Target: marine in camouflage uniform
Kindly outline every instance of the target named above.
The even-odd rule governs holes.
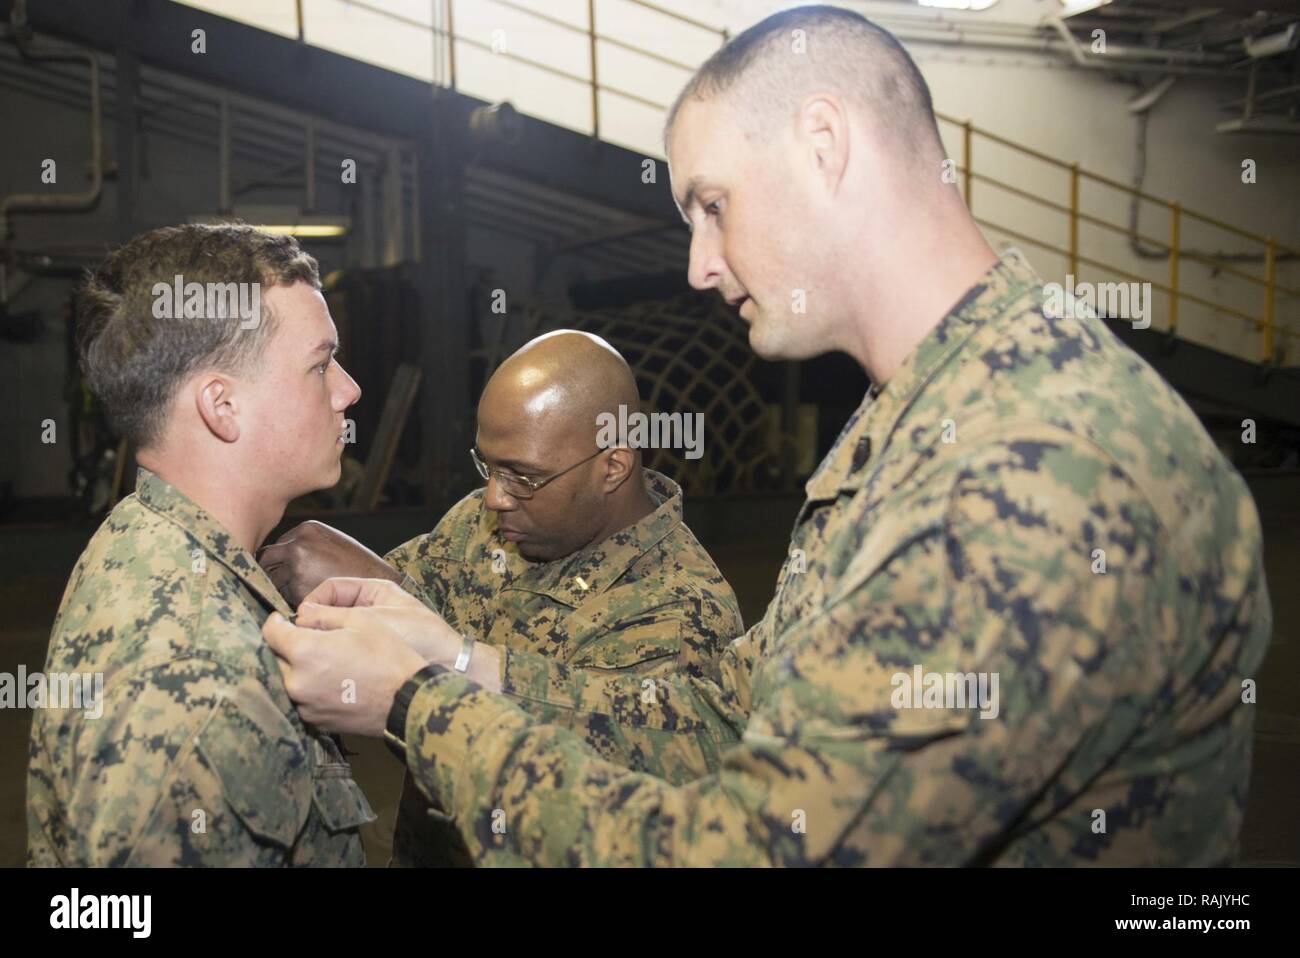
[[[1048,316],[1040,280],[1016,255],[1007,254],[931,331],[878,393],[869,392],[810,481],[775,599],[760,622],[726,651],[718,689],[700,680],[666,679],[655,703],[619,709],[637,695],[636,679],[570,673],[559,663],[531,662],[526,687],[556,724],[541,724],[514,704],[445,669],[422,683],[405,716],[407,763],[419,787],[453,819],[478,861],[576,865],[846,865],[991,864],[1218,865],[1233,861],[1248,783],[1254,706],[1243,702],[1243,687],[1264,657],[1271,626],[1258,516],[1248,490],[1180,397],[1097,319]],[[602,721],[612,728],[655,726],[690,738],[692,722],[711,708],[720,720],[749,713],[740,742],[723,753],[718,771],[683,785],[616,766],[563,725]],[[926,673],[998,676],[997,717],[964,707],[901,708],[899,679],[921,666]]]
[[[713,687],[719,679],[718,660],[725,646],[744,629],[734,592],[682,519],[682,492],[675,482],[652,470],[643,469],[647,489],[657,508],[643,519],[599,542],[559,560],[530,563],[497,534],[497,513],[485,507],[483,489],[471,493],[450,510],[433,531],[395,549],[384,558],[405,576],[402,586],[440,614],[455,629],[500,648],[506,692],[537,719],[562,723],[610,761],[675,782],[690,781],[717,766],[723,745],[735,742],[735,722],[697,721],[690,731],[610,723],[600,712],[553,708],[548,702],[547,675],[571,676],[589,669],[601,676],[625,676],[637,699],[651,700],[669,675],[698,679]],[[445,816],[432,809],[407,775],[394,834],[394,865],[469,864],[468,851]]]
[[[53,628],[45,672],[103,673],[103,714],[94,719],[81,709],[38,709],[32,724],[27,802],[29,866],[364,866],[359,827],[375,818],[335,740],[305,726],[285,692],[276,659],[262,639],[259,628],[271,610],[292,613],[255,560],[213,518],[159,477],[141,468],[135,493],[115,508],[91,540],[72,574]]]

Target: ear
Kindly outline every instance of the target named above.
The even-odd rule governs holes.
[[[831,94],[820,94],[806,100],[800,109],[797,119],[797,135],[801,143],[805,145],[814,174],[822,183],[829,194],[836,193],[847,169],[850,151],[848,115],[843,101]]]
[[[211,433],[226,443],[234,443],[241,436],[238,417],[239,409],[234,394],[234,383],[217,373],[207,373],[198,380],[194,399],[198,414]]]
[[[605,473],[602,484],[603,490],[607,495],[615,491],[633,474],[636,467],[637,455],[631,450],[623,447],[617,447],[610,452],[606,459]]]

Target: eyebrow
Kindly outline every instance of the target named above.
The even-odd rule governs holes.
[[[514,460],[503,460],[499,462],[499,466],[508,470],[520,473],[540,473],[546,471],[541,467],[524,461]]]
[[[336,353],[340,347],[336,340],[328,339],[324,339],[319,343],[310,351],[309,355],[313,355],[322,352],[327,352],[331,354]]]
[[[685,193],[679,205],[679,212],[686,224],[690,226],[690,221],[685,212],[697,203],[696,193],[702,177],[697,175],[690,178],[687,183]]]
[[[489,466],[519,473],[533,472],[538,473],[546,471],[538,466],[516,460],[490,460],[477,445],[474,447]]]

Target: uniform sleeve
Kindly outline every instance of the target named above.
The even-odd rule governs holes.
[[[873,519],[821,608],[775,637],[758,666],[748,668],[754,704],[740,744],[724,753],[716,773],[679,786],[605,762],[569,730],[536,723],[513,704],[449,672],[428,680],[413,699],[407,721],[407,762],[421,788],[451,813],[479,862],[490,863],[499,854],[547,865],[822,865],[953,864],[979,862],[1040,797],[1059,789],[1061,802],[1082,783],[1060,777],[1067,757],[1083,749],[1105,767],[1107,742],[1127,741],[1149,704],[1140,693],[1169,652],[1154,642],[1114,640],[1154,634],[1176,582],[1155,546],[1161,535],[1151,510],[1118,470],[1080,443],[1053,433],[1051,438],[1003,442],[945,463]],[[975,677],[992,693],[957,707],[947,698],[903,700],[904,680],[917,670],[929,674]],[[1107,573],[1095,573],[1094,549],[1106,550]]]
[[[402,589],[420,600],[433,611],[442,614],[458,562],[446,556],[432,553],[428,549],[429,535],[422,535],[406,542],[385,555],[384,560],[404,576],[399,584]]]
[[[102,718],[83,718],[75,753],[79,766],[67,811],[77,846],[73,860],[89,866],[275,866],[289,863],[294,843],[310,812],[311,776],[307,751],[298,733],[257,680],[236,674],[223,664],[203,659],[176,659],[137,670],[106,689]]]

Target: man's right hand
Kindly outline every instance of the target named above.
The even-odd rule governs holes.
[[[258,559],[273,583],[295,609],[305,596],[327,579],[338,576],[378,579],[400,582],[403,575],[390,566],[378,555],[350,536],[323,523],[314,520],[302,523],[289,530],[273,544],[265,546],[258,555]]]

